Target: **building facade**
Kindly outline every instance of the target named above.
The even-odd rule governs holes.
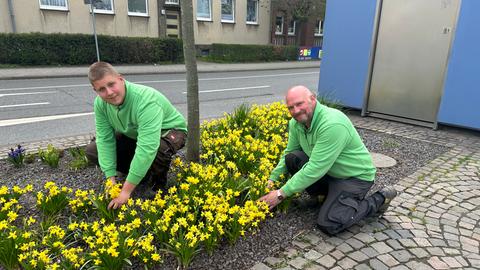
[[[270,0],[195,0],[194,3],[194,13],[196,16],[196,22],[194,25],[195,39],[197,44],[225,43],[230,44],[268,44],[270,31]]]
[[[272,44],[279,45],[315,46],[321,47],[323,39],[323,25],[325,13],[325,0],[274,0],[271,5],[271,23],[270,40]]]
[[[5,32],[28,33],[32,32],[51,33],[81,33],[88,34],[92,33],[92,18],[90,15],[90,6],[85,4],[84,1],[72,0],[8,0],[1,3],[11,3],[11,8],[0,8],[0,14],[3,19],[0,22],[0,31]],[[102,34],[115,36],[158,37],[158,21],[154,18],[158,17],[156,2],[147,0],[139,1],[129,1],[97,0],[95,10],[96,30],[98,34]]]
[[[194,30],[196,44],[205,45],[216,43],[245,44],[268,44],[270,40],[270,0],[193,0]],[[179,0],[92,0],[94,8],[95,22],[97,34],[117,36],[146,37],[163,37],[181,38],[181,12]],[[7,0],[0,2],[0,32],[9,33],[28,33],[32,32],[51,33],[75,33],[92,34],[92,20],[90,9],[89,0]]]

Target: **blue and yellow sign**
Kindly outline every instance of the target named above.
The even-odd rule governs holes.
[[[321,57],[321,51],[322,53],[321,47],[300,47],[298,56],[298,60],[300,61],[305,60],[320,59]]]

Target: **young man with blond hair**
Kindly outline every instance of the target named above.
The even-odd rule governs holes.
[[[136,186],[142,181],[151,181],[154,190],[166,187],[167,175],[172,157],[185,143],[187,129],[185,119],[162,93],[150,87],[129,82],[122,77],[108,62],[96,62],[90,66],[88,76],[90,81],[97,96],[94,102],[96,137],[87,147],[86,154],[90,161],[99,164],[105,176],[115,183],[117,175],[117,171],[127,175],[123,187],[119,196],[110,202],[109,207],[115,209],[127,202]]]
[[[364,197],[373,185],[376,171],[371,156],[348,117],[340,111],[323,105],[318,102],[315,95],[306,86],[295,86],[288,90],[286,96],[286,104],[292,117],[289,123],[289,129],[288,144],[278,164],[271,174],[269,180],[270,187],[274,186],[273,182],[279,180],[282,174],[288,173],[292,176],[280,189],[271,191],[260,199],[268,204],[272,208],[279,204],[283,199],[301,191],[305,190],[313,197],[320,195],[325,196],[325,200],[320,208],[317,220],[317,224],[322,231],[331,234],[335,234],[355,224],[365,217],[382,214],[387,210],[390,202],[397,194],[393,188],[387,187],[369,197]]]

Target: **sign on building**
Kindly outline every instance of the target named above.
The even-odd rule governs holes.
[[[322,52],[321,47],[300,47],[298,56],[298,60],[300,61],[316,59],[321,59],[321,54]]]

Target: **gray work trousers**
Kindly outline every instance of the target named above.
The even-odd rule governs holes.
[[[377,192],[365,199],[365,196],[373,184],[373,181],[366,181],[354,178],[340,179],[326,175],[305,189],[312,196],[322,195],[326,196],[324,201],[320,208],[317,219],[317,224],[322,231],[332,235],[338,233],[351,226],[368,216],[373,216],[384,202],[384,196]],[[295,151],[285,155],[285,160],[286,166],[290,174],[293,175],[300,170],[309,159],[307,155],[302,151]]]
[[[142,181],[149,181],[148,184],[152,185],[154,190],[164,189],[166,185],[168,172],[173,155],[185,145],[186,137],[186,132],[171,129],[165,136],[161,137],[160,144],[156,155],[146,175]],[[136,147],[136,140],[130,138],[120,133],[116,133],[116,140],[117,171],[128,174],[131,162],[134,156]],[[93,163],[98,165],[98,155],[95,137],[91,143],[87,145],[86,152],[87,158]]]

